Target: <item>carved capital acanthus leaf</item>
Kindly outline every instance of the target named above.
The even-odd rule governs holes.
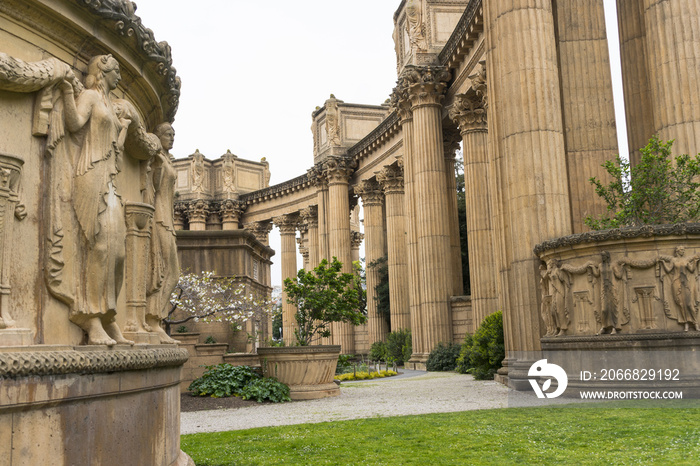
[[[379,173],[377,175],[377,180],[380,184],[385,194],[404,194],[404,179],[403,168],[399,164],[386,167]]]
[[[237,222],[247,207],[247,203],[237,200],[228,199],[221,202],[220,207],[220,214],[223,221],[230,221]]]
[[[244,227],[245,230],[251,232],[255,236],[257,240],[263,242],[267,241],[269,232],[272,230],[273,226],[270,221],[262,221],[258,222],[253,222],[245,224]]]
[[[298,227],[299,221],[299,217],[294,214],[286,214],[274,218],[272,220],[275,226],[277,226],[280,230],[280,235],[295,235]]]
[[[331,157],[323,163],[324,176],[327,177],[329,184],[335,184],[342,183],[347,184],[355,169],[356,163],[353,159],[346,157]]]
[[[402,76],[412,105],[412,109],[425,105],[440,105],[444,97],[444,93],[451,78],[451,74],[446,67],[438,66],[407,66]]]
[[[383,193],[380,184],[374,180],[363,180],[354,187],[354,193],[362,198],[363,206],[381,206],[383,203]]]
[[[476,131],[487,131],[487,112],[483,105],[483,102],[472,91],[465,94],[459,94],[455,96],[454,103],[449,112],[450,118],[459,126],[460,130],[463,134]]]
[[[350,232],[351,236],[351,247],[355,249],[357,249],[361,246],[362,242],[364,239],[364,234],[358,231],[352,231]]]
[[[317,210],[318,210],[317,206],[311,206],[300,210],[299,214],[302,221],[308,228],[318,228],[318,214]]]

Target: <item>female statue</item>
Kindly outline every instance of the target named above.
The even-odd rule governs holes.
[[[177,173],[171,162],[172,157],[169,152],[173,146],[175,133],[170,123],[165,122],[157,126],[154,133],[160,139],[162,148],[151,164],[152,173],[153,201],[155,209],[153,229],[151,237],[150,267],[151,277],[147,301],[146,322],[150,331],[158,333],[161,343],[173,344],[178,342],[169,337],[161,326],[161,320],[167,316],[170,305],[170,295],[177,284],[179,277],[179,267],[177,254],[176,237],[173,222],[173,206],[175,186]]]
[[[685,258],[685,249],[682,245],[675,248],[674,257],[664,255],[660,257],[660,261],[666,273],[671,274],[671,285],[673,300],[677,309],[677,319],[679,324],[683,324],[685,332],[689,330],[689,326],[691,323],[696,331],[700,331],[697,317],[696,286],[694,274],[696,273],[697,265],[700,256],[696,255],[688,259]]]
[[[103,345],[113,345],[117,343],[134,344],[124,338],[115,321],[118,296],[123,282],[126,230],[123,204],[115,183],[115,177],[119,173],[124,143],[131,120],[129,116],[118,117],[110,96],[121,78],[118,63],[111,55],[95,56],[89,63],[85,87],[78,96],[74,96],[74,80],[64,80],[60,86],[63,96],[65,127],[71,135],[76,148],[72,170],[72,204],[78,228],[76,254],[78,277],[70,319],[87,333],[88,344]],[[70,164],[70,160],[56,162]]]

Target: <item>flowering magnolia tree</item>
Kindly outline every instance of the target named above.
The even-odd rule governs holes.
[[[265,297],[261,297],[246,291],[246,287],[232,278],[216,278],[213,271],[199,273],[183,273],[180,277],[179,281],[171,296],[171,309],[163,320],[168,335],[172,326],[185,323],[189,321],[202,322],[229,322],[237,329],[241,329],[241,324],[251,319],[260,320],[273,312],[273,303]],[[175,312],[180,311],[176,317]]]

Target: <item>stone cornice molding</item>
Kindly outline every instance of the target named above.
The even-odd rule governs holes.
[[[487,112],[483,105],[483,102],[476,95],[473,91],[463,94],[456,94],[453,104],[449,111],[449,116],[459,127],[462,134],[466,134],[472,132],[486,132],[488,127],[487,122]]]
[[[357,160],[367,155],[372,151],[376,149],[391,139],[399,130],[399,116],[398,112],[392,112],[373,130],[366,136],[348,150],[347,155]]]
[[[273,224],[278,227],[281,235],[295,235],[298,228],[299,220],[298,216],[294,214],[286,214],[278,216],[272,219]]]
[[[449,68],[456,68],[455,64],[468,53],[478,35],[484,29],[483,18],[482,0],[470,0],[470,1],[447,42],[438,56],[438,63]]]
[[[112,22],[114,31],[124,37],[132,37],[136,42],[137,48],[145,57],[147,62],[152,62],[158,75],[162,77],[166,90],[166,94],[161,96],[161,103],[163,107],[165,117],[168,122],[173,122],[179,103],[181,82],[172,63],[171,47],[164,41],[159,42],[155,39],[153,31],[143,26],[140,18],[135,14],[136,5],[128,0],[77,0],[79,4],[86,8],[94,15]]]
[[[411,109],[414,111],[418,108],[425,106],[437,106],[441,105],[447,85],[451,78],[451,74],[446,67],[438,66],[418,66],[408,65],[402,75],[411,104]]]
[[[317,206],[310,206],[300,210],[299,213],[300,217],[304,223],[307,227],[307,229],[314,228],[318,228],[318,217]]]
[[[239,197],[239,200],[247,203],[248,204],[253,204],[280,197],[305,189],[313,185],[308,174],[305,174],[273,186],[249,193],[244,194]]]
[[[340,184],[348,184],[349,180],[352,175],[357,164],[355,161],[348,157],[332,157],[323,162],[323,171],[325,176],[327,177],[329,186]]]
[[[361,197],[363,202],[363,206],[377,206],[381,207],[383,204],[383,193],[380,184],[374,180],[362,180],[353,189],[355,194]]]
[[[14,352],[0,352],[0,379],[34,376],[49,376],[69,374],[85,374],[118,372],[180,366],[186,362],[189,357],[189,352],[185,349],[173,346],[162,348],[154,348],[102,349],[62,349],[52,350],[43,348],[34,352],[30,349]]]
[[[654,236],[673,236],[700,235],[700,223],[681,223],[669,225],[648,225],[640,227],[632,227],[594,231],[576,234],[545,241],[535,246],[533,250],[538,257],[545,251],[562,247],[569,247],[581,244],[593,243],[597,242],[638,238],[648,238]]]
[[[383,190],[385,195],[394,194],[404,194],[404,180],[403,167],[398,164],[383,168],[377,175],[377,180],[380,184]]]

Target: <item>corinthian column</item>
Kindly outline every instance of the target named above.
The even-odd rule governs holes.
[[[408,91],[408,81],[404,75],[400,79],[391,96],[392,106],[398,113],[401,120],[404,152],[403,160],[405,193],[404,199],[406,235],[406,246],[408,289],[407,296],[413,347],[413,354],[408,364],[413,368],[420,368],[426,359],[421,360],[421,355],[416,350],[425,348],[422,316],[420,304],[421,296],[420,265],[418,261],[418,246],[416,226],[417,212],[414,190],[415,169],[414,164],[414,123]]]
[[[388,260],[391,324],[392,331],[411,329],[408,288],[408,275],[406,259],[407,254],[406,235],[406,224],[404,212],[404,179],[402,166],[394,165],[385,168],[376,176],[383,189],[385,199]]]
[[[410,188],[417,215],[415,219],[421,293],[420,310],[424,338],[413,347],[421,362],[426,360],[429,353],[439,342],[452,342],[452,325],[449,298],[452,292],[450,249],[450,235],[441,115],[443,94],[450,75],[443,67],[407,67],[405,74],[407,89],[413,115],[413,146],[411,155],[414,180]]]
[[[317,188],[317,200],[318,204],[317,209],[318,241],[318,253],[317,257],[319,262],[323,259],[330,261],[331,257],[329,253],[329,232],[328,217],[329,193],[328,180],[323,170],[322,164],[318,164],[313,168],[308,171],[308,175],[311,181]]]
[[[362,197],[364,217],[366,273],[368,319],[368,341],[370,345],[377,341],[385,341],[388,330],[386,320],[378,312],[376,294],[376,288],[380,282],[377,268],[372,266],[373,263],[384,256],[385,246],[383,208],[383,196],[379,184],[375,181],[366,180],[357,185],[354,190],[356,194]]]
[[[227,199],[221,203],[220,212],[222,223],[222,230],[238,230],[240,218],[245,210],[246,204],[243,202],[236,200]]]
[[[349,178],[353,172],[352,161],[346,158],[334,157],[324,162],[325,174],[328,180],[328,217],[329,255],[338,259],[343,265],[342,271],[346,273],[352,273],[350,234]],[[333,323],[332,328],[332,340],[334,344],[340,344],[342,353],[354,353],[354,334],[352,325],[344,323]]]
[[[493,150],[494,184],[491,189],[499,196],[497,205],[498,266],[501,270],[506,351],[540,349],[538,273],[538,260],[532,252],[532,247],[542,241],[571,233],[571,223],[558,62],[554,23],[551,0],[515,0],[508,2],[484,2],[487,53],[486,60],[489,97],[489,151]],[[513,57],[528,57],[521,60]]]
[[[305,225],[306,225],[308,238],[308,253],[309,269],[315,268],[320,262],[319,248],[318,213],[317,206],[311,206],[300,211],[300,216]]]
[[[450,237],[450,250],[452,285],[451,294],[457,296],[461,296],[464,292],[461,253],[461,245],[456,183],[455,160],[455,154],[459,147],[460,136],[458,130],[444,131],[444,141],[443,139],[445,162],[446,196],[447,201],[448,221]]]
[[[490,200],[488,193],[488,181],[491,175],[489,167],[488,152],[487,113],[483,101],[473,89],[469,93],[456,95],[454,104],[450,110],[450,116],[459,126],[463,142],[467,238],[469,250],[469,265],[474,328],[477,328],[486,316],[498,310],[496,280]]]
[[[686,154],[695,155],[700,152],[700,41],[698,37],[698,28],[700,24],[700,5],[697,0],[643,0],[646,53],[646,65],[648,72],[654,115],[654,130],[662,140],[676,139],[673,148],[674,154]]]
[[[193,231],[202,231],[206,230],[207,218],[210,212],[208,202],[203,200],[197,200],[189,204],[188,209],[189,229]]]
[[[273,219],[274,224],[280,229],[281,243],[281,267],[282,283],[287,278],[295,279],[297,273],[296,252],[296,232],[298,221],[298,217],[294,215],[283,215]],[[292,304],[287,302],[287,295],[283,291],[282,301],[283,338],[287,344],[291,344],[295,341],[294,332],[298,327],[295,319],[296,307]]]

